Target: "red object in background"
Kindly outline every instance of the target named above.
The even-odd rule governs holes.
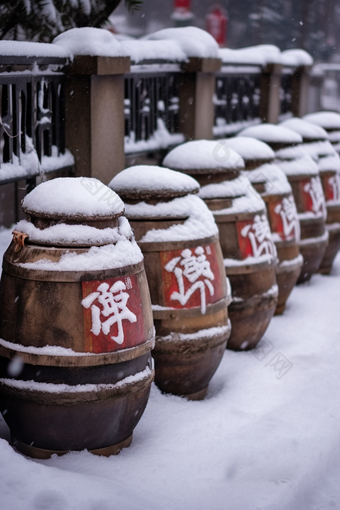
[[[174,10],[178,9],[183,10],[190,11],[191,9],[191,0],[174,0]]]
[[[211,34],[218,43],[221,48],[226,45],[227,28],[228,16],[227,11],[221,6],[217,5],[212,8],[209,12],[206,17],[206,28],[207,32]]]

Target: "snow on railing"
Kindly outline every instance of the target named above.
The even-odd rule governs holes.
[[[39,174],[53,171],[74,165],[73,156],[65,149],[65,114],[64,109],[65,77],[61,69],[67,62],[65,51],[52,44],[26,43],[15,41],[0,41],[0,184],[26,179],[31,181]]]
[[[132,65],[130,74],[125,75],[125,92],[124,105],[125,127],[125,154],[156,151],[161,149],[165,149],[183,142],[185,137],[179,131],[179,107],[178,78],[181,71],[178,65],[164,63]]]
[[[225,48],[219,50],[219,56],[222,61],[222,66],[216,77],[216,88],[214,97],[215,111],[215,120],[213,131],[215,137],[227,136],[236,133],[241,129],[261,122],[260,107],[261,94],[263,94],[262,85],[262,74],[271,65],[281,66],[280,89],[280,121],[292,115],[292,77],[295,70],[301,66],[310,66],[314,63],[312,57],[303,50],[289,50],[282,52],[275,45],[259,45],[252,47],[244,48],[236,50]]]
[[[260,111],[263,73],[271,64],[282,66],[280,91],[281,117],[290,116],[292,109],[292,76],[295,68],[313,64],[312,57],[302,50],[290,50],[282,52],[274,45],[263,45],[235,50],[225,48],[220,50],[215,40],[205,31],[192,27],[174,29],[165,29],[150,35],[142,40],[118,40],[109,31],[91,28],[73,29],[58,36],[52,44],[5,41],[0,41],[0,78],[1,102],[0,148],[1,152],[0,183],[9,182],[25,175],[31,177],[42,171],[50,171],[72,165],[74,160],[65,147],[65,117],[64,112],[65,76],[63,66],[77,55],[112,57],[130,56],[132,69],[125,76],[124,116],[125,120],[125,153],[129,154],[166,149],[185,141],[180,126],[180,86],[183,67],[191,58],[202,59],[221,59],[222,69],[216,73],[216,89],[212,99],[215,109],[214,136],[218,137],[232,134],[247,126],[261,122],[263,118]],[[35,153],[36,165],[32,165],[32,157],[31,152]]]

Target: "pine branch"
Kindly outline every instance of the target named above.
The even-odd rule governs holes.
[[[27,9],[27,0],[18,0],[14,3],[13,0],[2,0],[0,4],[0,39],[17,39],[19,32],[22,38],[42,42],[51,42],[57,35],[66,30],[77,27],[87,27],[87,26],[100,28],[108,19],[111,14],[122,0],[90,0],[90,12],[86,9],[81,1],[67,0],[29,0],[30,9]],[[133,12],[139,9],[142,4],[142,0],[125,0],[125,4],[128,10]]]

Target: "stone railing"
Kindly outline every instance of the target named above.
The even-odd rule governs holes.
[[[160,162],[169,149],[188,139],[209,139],[230,136],[246,126],[264,121],[276,123],[282,116],[303,114],[309,68],[287,63],[278,63],[277,48],[273,64],[266,58],[238,58],[238,50],[222,50],[217,57],[189,57],[175,52],[175,59],[167,54],[167,59],[153,58],[142,59],[132,56],[108,56],[70,55],[61,47],[54,45],[0,41],[0,104],[1,112],[0,135],[0,225],[8,225],[20,218],[20,200],[27,190],[31,189],[42,174],[86,176],[96,177],[107,183],[128,164],[135,163],[141,155],[146,161]],[[161,53],[161,41],[148,41],[158,48],[158,58]],[[174,48],[164,45],[165,51]]]

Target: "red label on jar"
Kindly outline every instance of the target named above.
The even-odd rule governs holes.
[[[224,287],[222,283],[218,261],[215,246],[212,244],[181,250],[176,250],[165,252],[160,252],[164,298],[164,306],[178,309],[200,307],[203,314],[205,314],[207,305],[214,303],[225,297]]]
[[[300,181],[300,192],[302,197],[303,207],[305,212],[313,212],[316,216],[321,214],[326,218],[326,213],[325,198],[319,176],[311,177],[311,178],[307,180]]]
[[[292,240],[294,239],[298,241],[300,238],[300,229],[298,216],[294,199],[292,195],[268,203],[269,214],[272,233],[277,235],[282,240]]]
[[[322,177],[323,183],[323,187],[326,201],[339,201],[340,199],[340,178],[338,174],[334,174],[336,175],[328,176],[324,176]]]
[[[109,352],[136,346],[144,342],[143,315],[140,292],[136,275],[132,275],[124,278],[117,278],[100,281],[88,281],[82,282],[82,289],[83,299],[81,303],[83,307],[84,315],[85,345],[86,352],[100,353]]]
[[[242,259],[245,259],[251,257],[257,258],[263,255],[269,255],[276,256],[276,249],[273,242],[270,229],[267,218],[265,214],[257,214],[254,219],[250,220],[236,222],[239,246]]]

